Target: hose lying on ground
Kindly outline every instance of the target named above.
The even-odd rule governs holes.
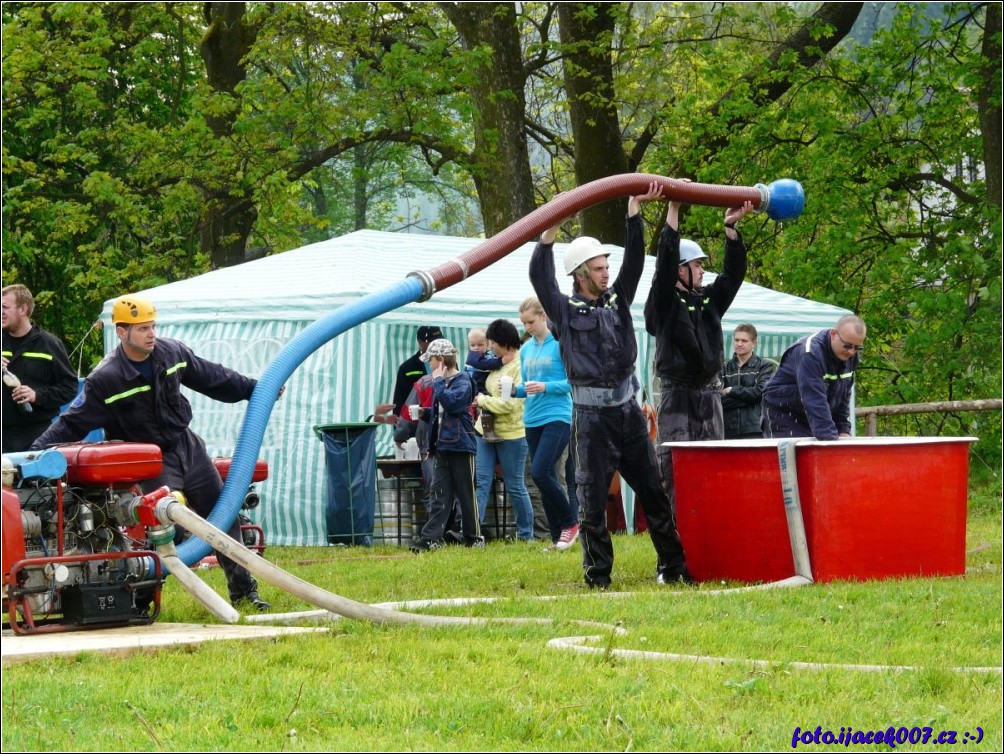
[[[252,573],[287,592],[336,615],[386,624],[415,624],[440,627],[500,624],[555,624],[558,620],[550,618],[487,618],[444,616],[402,612],[398,608],[411,609],[441,605],[452,606],[494,602],[496,598],[457,599],[366,605],[329,592],[288,573],[255,554],[172,498],[165,498],[163,505],[158,504],[158,515],[164,523],[175,523],[205,539],[211,546],[245,567]],[[687,655],[592,646],[613,634],[622,635],[626,633],[622,627],[591,621],[571,619],[567,622],[602,630],[606,634],[555,638],[548,641],[548,647],[586,653],[600,653],[632,659],[688,661],[709,664],[744,662],[759,668],[781,666],[806,670],[840,669],[872,672],[917,670],[921,668],[906,666],[787,662]],[[665,591],[669,595],[711,595],[806,585],[812,582],[799,575],[778,582],[730,590],[682,591]],[[951,668],[957,671],[1001,674],[1001,668],[973,667]],[[284,616],[249,616],[249,620],[261,621],[290,619],[288,614]],[[626,596],[620,593],[602,593],[604,597]],[[297,618],[303,618],[306,614],[292,614]]]

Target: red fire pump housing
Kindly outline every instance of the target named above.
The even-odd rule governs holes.
[[[3,584],[4,612],[14,632],[22,634],[150,623],[159,615],[163,567],[159,556],[147,548],[147,529],[134,521],[133,504],[142,493],[137,483],[160,476],[163,467],[161,450],[154,444],[118,442],[68,444],[44,452],[4,454],[4,485],[2,498]],[[239,517],[244,545],[262,554],[266,546],[263,530],[246,514],[260,503],[254,484],[268,478],[268,463],[258,460]],[[213,463],[225,480],[231,464],[230,458],[216,458]]]
[[[3,525],[3,594],[5,613],[12,629],[18,634],[117,625],[152,623],[159,613],[163,573],[159,555],[147,549],[145,527],[136,524],[130,513],[130,504],[140,492],[135,483],[161,474],[162,459],[159,447],[149,444],[107,442],[60,446],[57,451],[66,459],[66,467],[38,462],[49,452],[4,454]],[[32,464],[59,469],[47,474],[38,472]]]
[[[157,445],[143,443],[110,442],[106,443],[65,445],[56,448],[67,460],[67,482],[71,485],[104,485],[125,486],[158,476],[162,470],[162,453]]]

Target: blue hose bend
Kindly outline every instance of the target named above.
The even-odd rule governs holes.
[[[377,316],[418,300],[423,294],[422,282],[418,278],[410,277],[337,309],[313,323],[295,336],[280,352],[262,374],[250,399],[221,496],[207,521],[223,531],[228,531],[236,518],[251,480],[269,418],[281,389],[295,370],[312,354],[326,343],[346,331]],[[186,565],[190,566],[210,554],[210,547],[200,539],[191,537],[176,548],[178,556]]]

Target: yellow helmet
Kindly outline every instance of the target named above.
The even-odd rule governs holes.
[[[115,325],[121,324],[128,325],[155,321],[157,316],[155,307],[148,299],[133,295],[126,295],[118,297],[112,304],[112,320]]]

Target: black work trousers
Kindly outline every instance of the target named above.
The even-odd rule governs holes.
[[[697,388],[675,384],[664,378],[661,385],[661,395],[658,416],[658,443],[657,456],[662,480],[675,516],[676,505],[674,475],[671,450],[661,444],[669,442],[707,441],[724,440],[724,417],[719,387],[712,385]]]
[[[622,478],[634,490],[636,503],[641,505],[647,520],[649,533],[658,556],[656,572],[671,580],[686,573],[685,556],[668,497],[660,482],[654,449],[648,434],[648,421],[634,398],[621,405],[610,407],[575,406],[573,422],[573,441],[577,463],[575,477],[580,508],[580,534],[583,552],[584,580],[591,586],[605,587],[610,584],[613,561],[613,547],[605,516],[607,496],[614,472],[619,470]]]
[[[476,500],[474,453],[440,451],[430,456],[433,460],[433,474],[429,492],[431,502],[428,512],[428,519],[421,532],[421,538],[430,542],[437,542],[442,539],[455,508],[459,506],[462,530],[466,545],[471,545],[482,538]]]

